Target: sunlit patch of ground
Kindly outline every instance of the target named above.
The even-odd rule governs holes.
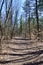
[[[22,39],[22,41],[20,37],[14,37],[16,38],[14,38],[11,40],[3,40],[2,45],[2,51],[0,53],[0,64],[3,65],[22,65],[23,64],[30,63],[33,62],[31,63],[43,61],[43,42],[39,42],[36,40],[34,40]],[[19,39],[20,38],[20,41]],[[41,64],[40,63],[40,65],[41,65]]]

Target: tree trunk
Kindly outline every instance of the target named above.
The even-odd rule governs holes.
[[[30,10],[29,12],[29,16],[28,20],[29,30],[29,38],[31,41],[31,36],[30,25]]]
[[[37,26],[37,30],[38,34],[37,37],[39,38],[39,22],[38,11],[38,5],[37,0],[36,1],[36,14]],[[38,40],[39,40],[40,39],[38,39]]]

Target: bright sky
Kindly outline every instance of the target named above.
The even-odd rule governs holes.
[[[23,10],[22,8],[23,7],[23,4],[25,0],[20,0],[21,4],[20,4],[20,15],[22,13]],[[3,5],[3,8],[2,8],[2,16],[4,16],[5,15],[5,4]],[[2,1],[2,0],[0,0],[0,1]],[[14,0],[13,1],[14,1]],[[16,1],[16,0],[15,0]],[[1,2],[0,3],[1,3]]]

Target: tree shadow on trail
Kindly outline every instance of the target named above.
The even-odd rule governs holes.
[[[39,65],[43,64],[43,61],[39,61],[41,62],[30,63],[22,64],[25,65]]]

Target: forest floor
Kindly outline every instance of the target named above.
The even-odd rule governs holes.
[[[1,51],[0,54],[0,65],[24,65],[22,64],[26,65],[24,64],[28,63],[28,65],[43,65],[43,42],[38,41],[40,42],[36,41],[38,40],[34,40],[22,39],[18,37],[15,37],[17,38],[13,38],[12,40],[6,40],[2,41],[2,45],[1,43],[2,47],[2,49],[0,51]]]

